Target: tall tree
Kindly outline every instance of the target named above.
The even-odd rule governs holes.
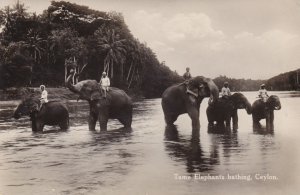
[[[123,81],[124,67],[123,67],[126,56],[125,57],[126,51],[126,39],[120,39],[120,35],[115,33],[115,30],[113,29],[100,28],[95,32],[95,36],[97,37],[99,47],[101,52],[105,53],[104,66],[104,71],[111,75],[112,79],[114,75],[114,65],[116,65],[120,72],[120,80]]]

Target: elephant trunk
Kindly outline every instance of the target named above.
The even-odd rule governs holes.
[[[65,86],[71,91],[75,93],[80,94],[80,90],[74,85],[71,83],[72,78],[74,75],[75,74],[70,74],[67,78],[67,80],[65,82]]]
[[[206,80],[209,89],[210,91],[210,95],[212,103],[218,100],[219,96],[219,90],[215,83],[214,83],[212,79],[207,79],[207,82]]]
[[[252,112],[252,107],[250,103],[248,101],[246,104],[246,108],[245,108],[247,112],[247,114],[251,114]]]
[[[281,108],[281,104],[279,102],[279,105],[275,107],[275,110],[280,110]]]
[[[21,113],[19,111],[19,105],[14,111],[13,118],[18,119],[21,117]]]

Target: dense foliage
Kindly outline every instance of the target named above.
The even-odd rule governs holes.
[[[87,7],[63,1],[56,2],[52,1],[50,6],[40,15],[33,14],[26,12],[25,5],[18,2],[12,7],[7,6],[0,11],[0,46],[0,88],[5,88],[13,86],[37,86],[43,84],[54,87],[63,86],[65,80],[71,69],[75,69],[76,73],[80,73],[79,79],[75,80],[94,79],[99,80],[102,72],[106,71],[111,79],[112,85],[125,89],[139,91],[147,97],[156,97],[160,95],[166,87],[181,80],[181,77],[157,60],[155,53],[145,44],[133,37],[124,21],[122,14],[115,12],[103,12],[92,10]]]
[[[225,81],[229,83],[229,87],[231,90],[232,91],[255,91],[259,89],[261,84],[267,82],[263,80],[239,79],[229,78],[225,76],[220,76],[216,78],[215,77],[214,81],[220,90],[223,86]]]
[[[268,88],[271,90],[281,91],[286,90],[300,90],[300,69],[297,70],[288,72],[276,76],[269,79],[266,83]]]
[[[18,2],[13,6],[7,6],[0,10],[0,88],[27,86],[38,86],[43,83],[49,87],[61,87],[72,68],[80,75],[74,82],[86,79],[94,79],[99,81],[102,72],[106,71],[111,79],[112,85],[127,90],[149,97],[159,97],[168,86],[183,80],[177,73],[172,71],[163,63],[159,62],[154,52],[144,43],[133,37],[124,20],[122,14],[115,12],[104,12],[92,10],[87,7],[63,1],[56,2],[52,1],[50,6],[40,15],[26,12],[25,5]],[[267,81],[257,80],[234,79],[221,76],[214,79],[220,90],[226,80],[233,91],[245,91],[258,90],[261,83],[266,82],[268,90],[292,90],[299,89],[299,82],[294,71],[271,78]]]

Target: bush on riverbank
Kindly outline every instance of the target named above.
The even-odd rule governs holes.
[[[0,90],[0,101],[17,100],[24,98],[33,94],[37,96],[40,96],[40,92],[41,93],[39,88],[28,88],[25,87],[21,88],[8,88],[4,90]],[[45,89],[48,91],[48,99],[51,100],[57,99],[62,100],[75,100],[77,97],[77,95],[71,92],[69,89],[65,88],[49,88]]]

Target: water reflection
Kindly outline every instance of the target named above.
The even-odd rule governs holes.
[[[274,128],[265,128],[267,127],[253,125],[253,133],[255,134],[266,135],[271,134],[269,135],[274,135]]]
[[[208,125],[207,130],[208,133],[220,134],[224,134],[232,132],[231,131],[231,127],[227,126],[227,128],[224,123],[220,123],[222,124]],[[235,132],[238,130],[234,128],[233,131],[234,132]]]
[[[257,129],[252,129],[252,118],[244,112],[239,113],[239,132],[229,131],[219,127],[212,129],[207,129],[207,121],[205,113],[205,106],[202,107],[200,118],[202,128],[197,140],[191,132],[190,125],[190,117],[183,115],[177,120],[176,125],[165,127],[164,119],[160,99],[142,100],[134,104],[133,129],[123,129],[117,120],[109,120],[109,131],[100,131],[97,123],[97,131],[89,131],[87,121],[89,108],[87,102],[67,102],[70,113],[70,130],[65,132],[57,131],[55,127],[46,127],[46,131],[42,133],[32,133],[29,118],[22,118],[17,121],[11,118],[12,112],[17,103],[0,104],[0,194],[143,194],[166,194],[171,192],[161,193],[162,187],[167,190],[172,189],[181,194],[198,191],[209,191],[217,186],[228,193],[233,188],[246,195],[244,186],[251,190],[261,185],[261,189],[265,190],[269,183],[262,181],[242,183],[243,188],[239,188],[239,184],[236,180],[229,183],[202,182],[180,181],[172,179],[175,172],[184,175],[193,175],[193,173],[216,174],[238,173],[242,174],[269,173],[277,176],[281,179],[272,183],[279,187],[292,182],[299,182],[298,175],[299,154],[297,149],[299,145],[299,121],[300,99],[288,97],[289,93],[280,93],[284,107],[281,111],[276,113],[275,127],[276,135],[265,128]],[[249,93],[250,99],[254,102],[257,93]]]
[[[176,125],[166,126],[165,131],[165,149],[169,156],[174,160],[180,162],[185,160],[186,167],[188,173],[203,172],[207,172],[213,170],[215,165],[219,163],[219,159],[218,150],[213,150],[208,154],[203,151],[199,140],[195,139],[193,134],[191,140],[179,134]]]
[[[103,145],[110,144],[123,141],[125,140],[127,141],[131,140],[132,132],[132,128],[126,128],[122,127],[120,128],[114,129],[107,131],[99,131],[101,132],[94,131],[90,131],[90,132],[92,139],[93,142],[91,143]]]

